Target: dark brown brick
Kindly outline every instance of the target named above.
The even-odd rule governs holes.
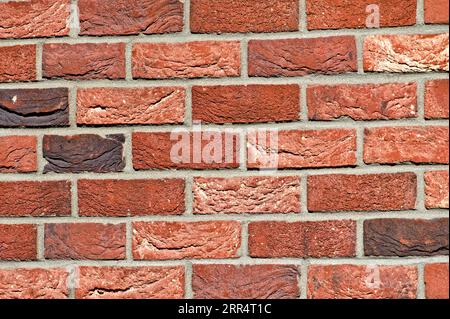
[[[68,88],[52,88],[48,89],[0,89],[0,127],[39,127],[62,126],[67,126],[69,123]]]
[[[48,135],[44,136],[43,143],[43,154],[48,163],[44,168],[44,172],[54,172],[61,173],[65,172],[78,173],[87,171],[101,173],[122,171],[125,165],[125,161],[123,157],[123,144],[125,140],[124,135],[108,135],[104,138],[98,135],[90,134],[84,134],[84,135],[64,136]]]
[[[365,221],[364,226],[364,248],[366,256],[396,256],[400,257],[411,256],[423,256],[448,255],[449,251],[449,220],[444,218],[439,219],[428,220],[388,219],[378,219]]]

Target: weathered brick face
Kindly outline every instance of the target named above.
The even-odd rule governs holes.
[[[0,299],[138,299],[448,299],[449,209],[449,0],[0,0]]]

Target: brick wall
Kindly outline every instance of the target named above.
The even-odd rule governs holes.
[[[448,192],[449,134],[448,73],[449,67],[448,0],[72,0],[34,0],[26,1],[0,1],[0,298],[448,298]],[[203,155],[212,151],[207,141],[195,139],[205,133],[221,142],[232,140],[231,148],[210,160]],[[174,160],[173,130],[181,130],[189,145],[183,162]],[[260,132],[277,133],[277,148],[271,148]]]

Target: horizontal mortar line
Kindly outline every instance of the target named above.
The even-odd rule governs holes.
[[[250,77],[246,78],[240,77],[204,78],[181,78],[159,79],[135,79],[129,80],[125,79],[111,80],[104,79],[98,80],[69,80],[60,78],[54,79],[45,79],[42,81],[16,82],[0,83],[0,89],[41,88],[72,87],[75,85],[80,88],[110,87],[114,88],[141,87],[176,86],[181,86],[185,87],[191,85],[205,86],[212,85],[238,85],[261,84],[277,85],[288,84],[334,85],[335,84],[361,84],[394,83],[415,82],[421,80],[427,80],[448,79],[449,73],[444,71],[442,72],[398,73],[368,72],[361,74],[355,72],[351,73],[323,75],[325,74],[310,74],[302,76],[282,77]]]
[[[124,216],[120,217],[108,216],[86,217],[82,216],[76,217],[71,216],[41,217],[0,217],[0,224],[35,224],[39,225],[46,224],[69,223],[101,223],[120,224],[128,222],[200,222],[209,221],[213,222],[228,221],[235,221],[243,223],[248,222],[262,222],[266,221],[287,222],[328,221],[350,220],[359,221],[377,219],[381,218],[386,219],[424,219],[428,220],[432,219],[449,217],[449,211],[444,209],[427,211],[412,210],[396,211],[375,211],[327,212],[292,213],[288,214],[222,214],[200,215],[162,215],[140,216]]]
[[[205,265],[223,264],[242,265],[286,264],[299,265],[307,264],[312,265],[341,265],[345,264],[366,265],[413,265],[425,263],[448,263],[448,256],[409,256],[407,257],[388,257],[340,258],[247,258],[247,257],[224,259],[194,259],[172,260],[154,260],[150,261],[136,260],[131,261],[125,260],[111,261],[89,260],[54,260],[32,261],[0,261],[0,269],[29,268],[53,268],[57,267],[61,268],[73,266],[112,267],[138,267],[153,266],[157,267],[178,266],[184,266],[184,262],[188,261],[194,264]]]
[[[412,118],[410,119],[386,120],[362,121],[347,120],[325,121],[309,121],[287,122],[260,123],[246,124],[209,124],[193,125],[197,130],[201,128],[202,131],[212,130],[217,131],[222,131],[229,130],[231,134],[233,130],[240,131],[246,130],[251,131],[256,129],[273,130],[301,130],[341,129],[368,128],[397,127],[417,126],[421,127],[440,126],[449,127],[449,121],[443,119],[429,120],[425,120],[418,118]],[[166,132],[166,133],[174,131],[174,133],[192,130],[192,126],[182,125],[131,125],[127,126],[119,125],[113,126],[89,126],[67,127],[31,128],[0,128],[0,136],[13,135],[29,135],[42,133],[67,135],[88,133],[104,135],[113,134],[142,132],[143,133]]]
[[[141,43],[151,42],[155,43],[162,42],[210,41],[217,41],[230,40],[234,41],[245,40],[269,40],[299,38],[306,38],[361,35],[363,36],[392,34],[396,35],[409,34],[415,34],[444,33],[448,33],[448,25],[443,24],[439,25],[419,25],[396,27],[377,28],[369,29],[340,29],[318,30],[283,32],[251,33],[187,33],[153,34],[147,35],[143,34],[135,35],[114,35],[98,36],[80,35],[76,39],[68,36],[62,37],[40,37],[24,39],[0,39],[0,45],[34,44],[38,42],[46,44],[51,43],[67,43],[71,44],[82,43],[117,43],[126,42]]]
[[[113,179],[124,180],[174,178],[183,179],[189,177],[213,177],[222,178],[245,177],[258,177],[307,176],[343,174],[362,175],[366,174],[401,173],[421,173],[430,171],[449,170],[448,164],[442,165],[429,164],[431,165],[370,165],[362,167],[340,167],[313,168],[285,170],[277,170],[263,171],[255,170],[243,171],[238,169],[234,170],[174,170],[122,172],[112,173],[91,173],[87,172],[78,174],[68,173],[28,174],[24,173],[17,174],[7,173],[0,175],[0,181],[24,181],[32,179],[36,181],[53,181],[77,179]]]

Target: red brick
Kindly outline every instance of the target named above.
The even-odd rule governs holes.
[[[368,72],[419,73],[420,72],[449,71],[449,39],[448,34],[398,35],[376,35],[366,37],[364,43],[364,70]]]
[[[381,120],[411,118],[417,117],[417,87],[415,83],[394,83],[390,84],[369,84],[347,85],[343,84],[337,85],[315,85],[308,87],[307,92],[308,113],[310,120],[333,120],[347,117],[353,120]]]
[[[194,194],[194,214],[247,214],[300,213],[300,179],[297,177],[255,177],[233,178],[203,178],[199,177],[194,180],[193,192]]]
[[[133,46],[132,57],[132,67],[133,77],[138,78],[156,79],[179,78],[193,78],[210,77],[214,78],[225,77],[236,77],[240,75],[240,43],[235,41],[231,42],[220,41],[196,41],[198,42],[175,43],[138,43]]]
[[[133,255],[136,260],[159,260],[182,259],[213,259],[234,258],[238,257],[238,250],[241,244],[241,226],[239,222],[229,221],[210,221],[208,222],[137,222],[133,223]]]
[[[426,297],[428,299],[449,299],[449,263],[442,263],[440,264],[429,264],[425,266],[425,275]]]
[[[26,269],[17,268],[13,269],[0,269],[0,299],[67,299],[69,294],[67,283],[68,273],[63,269]]]
[[[178,124],[183,123],[185,110],[185,89],[178,87],[156,87],[154,88],[105,88],[79,89],[77,93],[77,123],[83,125],[123,125],[140,124],[144,125],[149,124]]]
[[[4,3],[0,3],[0,39],[11,38],[28,38],[41,37],[64,36],[69,34],[69,26],[67,22],[70,14],[70,0],[29,0],[25,1],[13,1]]]
[[[78,286],[76,290],[76,299],[172,299],[184,297],[184,267],[79,267],[79,277]]]
[[[29,81],[36,80],[36,45],[17,45],[15,46],[0,46],[0,82]]]
[[[426,24],[449,24],[449,0],[424,0],[424,18]]]
[[[414,209],[416,204],[417,186],[417,176],[413,173],[395,173],[393,174],[349,175],[340,174],[338,175],[321,175],[308,177],[308,210],[315,212],[356,211],[370,211],[383,210],[381,211]]]
[[[297,0],[230,0],[226,1],[220,0],[192,0],[190,8],[190,24],[191,32],[196,33],[217,33],[248,32],[272,32],[295,31],[299,30],[299,8]]]
[[[180,179],[167,179],[163,180],[155,179],[147,180],[78,180],[78,200],[79,214],[82,216],[127,216],[150,215],[179,215],[184,213],[185,209],[184,196],[184,180]]]
[[[43,182],[33,181],[19,181],[15,182],[0,182],[0,216],[18,217],[25,216],[32,216],[36,217],[43,216],[67,216],[71,214],[71,199],[70,182],[64,181],[47,181]]]
[[[418,282],[418,269],[414,266],[353,265],[311,265],[308,271],[308,299],[415,299],[417,296]]]
[[[425,119],[438,119],[442,118],[447,119],[449,118],[449,79],[445,80],[439,80],[427,81],[425,89]]]
[[[79,0],[78,4],[80,12],[80,35],[126,35],[143,33],[144,34],[158,34],[183,31],[183,2],[178,0],[154,0],[150,1],[132,0],[111,0],[107,1],[99,0]]]
[[[249,76],[269,77],[276,76],[302,76],[310,74],[338,74],[342,73],[353,72],[357,70],[357,61],[355,37],[349,36],[277,40],[250,40],[248,52],[249,58]]]
[[[356,165],[356,131],[352,129],[328,129],[324,130],[300,130],[282,131],[278,132],[278,136],[272,132],[265,133],[260,131],[253,131],[248,134],[247,150],[248,156],[247,164],[249,168],[310,168],[351,166]],[[278,140],[278,146],[272,144]]]
[[[116,224],[74,223],[66,224],[49,224],[45,225],[45,258],[50,259],[77,259],[106,260],[125,259],[125,247],[126,235],[125,224]]]
[[[449,220],[445,218],[440,219],[424,220],[414,219],[380,219],[368,220],[364,222],[364,250],[366,256],[389,256],[393,257],[422,256],[449,255]]]
[[[374,4],[373,0],[306,0],[307,25],[309,30],[320,29],[366,28],[372,26],[367,24],[367,19],[370,18],[373,11],[368,11],[368,6]],[[379,8],[380,18],[380,27],[387,27],[408,26],[416,24],[416,14],[417,0],[380,0],[375,3]]]
[[[43,51],[43,76],[46,78],[62,78],[70,80],[119,79],[125,78],[125,43],[115,43],[111,44],[103,43],[92,43],[72,44],[59,43],[57,44],[45,44]]]
[[[0,224],[0,260],[36,260],[37,256],[37,231],[36,226],[24,224],[16,225],[4,225]]]
[[[425,179],[425,193],[426,197],[425,202],[427,208],[449,208],[449,171],[434,171],[432,172],[426,172],[424,177]]]
[[[298,299],[300,294],[299,291],[299,272],[295,266],[281,265],[194,265],[192,282],[194,298],[201,299]]]
[[[449,164],[449,131],[448,127],[430,126],[425,127],[391,127],[371,128],[365,130],[364,153],[364,159],[365,163],[395,164],[407,162],[411,162],[417,164],[423,164],[430,163],[445,164]]]
[[[290,223],[286,222],[253,222],[249,224],[249,249],[251,257],[264,258],[280,258],[284,257],[301,258],[312,257],[310,258],[333,257],[354,257],[356,246],[356,222],[348,220],[341,220],[339,221],[299,222]]]
[[[257,85],[239,86],[231,85],[229,86],[194,86],[192,89],[192,115],[194,120],[210,123],[216,123],[220,124],[229,123],[246,123],[269,122],[298,121],[300,116],[300,90],[298,85]]]
[[[36,153],[37,141],[36,137],[30,136],[5,136],[0,138],[0,173],[20,173],[35,172],[37,169],[37,157]]]
[[[199,132],[195,133],[184,131],[179,131],[172,134],[168,132],[146,133],[133,133],[133,160],[134,168],[138,170],[153,169],[212,169],[235,168],[239,167],[238,159],[239,153],[239,139],[237,134],[233,133],[210,132],[217,135],[208,136],[209,132]],[[217,158],[208,158],[211,153],[215,154]]]

